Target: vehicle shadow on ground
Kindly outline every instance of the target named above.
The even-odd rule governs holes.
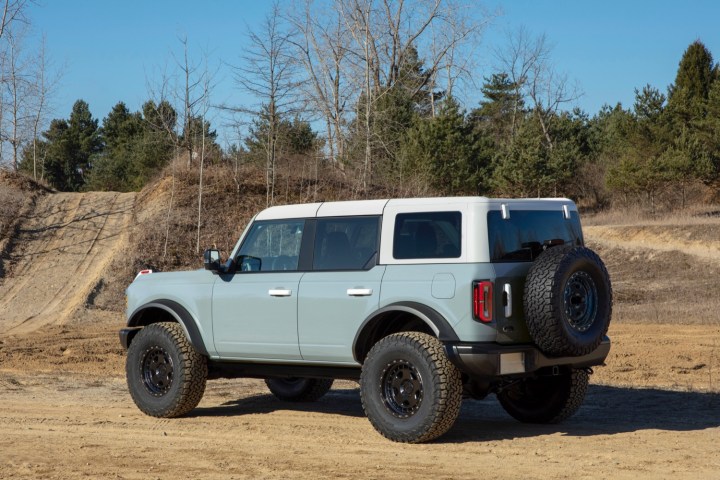
[[[312,412],[332,414],[354,417],[363,417],[364,413],[360,402],[359,389],[333,389],[316,402],[304,403],[280,401],[271,394],[255,395],[226,402],[216,407],[197,407],[187,416],[229,416],[255,414],[265,414],[283,410],[288,410],[304,412]]]
[[[685,392],[654,389],[639,389],[620,387],[591,385],[582,407],[573,417],[559,424],[551,425],[524,424],[516,421],[506,414],[493,395],[481,401],[466,401],[456,425],[438,442],[459,443],[473,441],[485,441],[509,439],[561,433],[566,436],[579,436],[608,435],[647,430],[674,431],[694,431],[720,427],[720,393]]]
[[[645,430],[678,431],[693,431],[720,427],[720,393],[683,392],[654,389],[639,389],[620,387],[590,385],[584,404],[576,415],[562,423],[554,425],[523,424],[513,419],[501,408],[494,395],[479,401],[466,399],[459,417],[454,427],[437,441],[441,443],[457,443],[500,440],[556,434],[575,436],[610,435]],[[256,414],[265,414],[283,410],[332,414],[354,417],[363,417],[364,413],[360,401],[358,389],[334,389],[318,402],[310,403],[296,403],[279,401],[270,394],[255,395],[230,401],[215,407],[196,408],[189,416],[229,416]]]

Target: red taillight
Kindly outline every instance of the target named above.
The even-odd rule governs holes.
[[[487,323],[492,321],[492,298],[493,284],[489,281],[478,281],[473,283],[473,317],[481,321]]]

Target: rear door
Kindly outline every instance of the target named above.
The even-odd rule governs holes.
[[[329,217],[317,219],[313,253],[312,271],[306,273],[301,280],[298,308],[298,328],[300,349],[303,360],[354,363],[352,352],[352,341],[361,324],[379,305],[380,287],[385,267],[377,265],[379,237],[379,216],[354,216],[350,217]]]

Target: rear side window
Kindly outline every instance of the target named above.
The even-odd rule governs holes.
[[[427,212],[400,214],[396,215],[393,244],[393,258],[399,259],[459,258],[461,254],[461,213],[456,211],[448,212]]]
[[[378,247],[379,217],[374,216],[370,217],[353,217],[319,218],[317,222],[313,260],[313,270],[361,270],[371,268],[375,263]]]
[[[570,245],[583,245],[583,240],[578,212],[570,212],[570,218],[566,219],[562,211],[530,211],[510,210],[510,218],[504,220],[500,211],[488,211],[488,234],[491,262],[531,262],[548,246],[561,244]]]

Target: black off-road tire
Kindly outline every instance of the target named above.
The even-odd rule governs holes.
[[[558,423],[575,414],[582,404],[586,394],[589,378],[589,374],[582,370],[571,370],[552,376],[540,376],[524,379],[498,392],[497,397],[502,407],[514,418],[525,423],[537,423],[546,424]]]
[[[372,425],[380,434],[393,441],[409,443],[419,443],[432,440],[446,433],[454,424],[459,414],[462,400],[462,383],[460,373],[448,359],[439,340],[427,334],[416,332],[403,332],[387,336],[376,343],[370,351],[362,367],[360,390],[363,408]]]
[[[540,255],[530,269],[526,279],[524,295],[524,306],[527,325],[531,336],[542,351],[551,356],[582,356],[590,353],[600,345],[609,328],[612,310],[612,288],[607,270],[599,256],[589,248],[576,246],[559,246],[548,249]]]
[[[331,388],[333,384],[333,380],[329,379],[290,377],[285,378],[269,378],[264,381],[273,395],[280,400],[290,402],[313,402],[318,400],[326,394]]]
[[[146,326],[135,336],[128,350],[126,365],[126,377],[131,397],[140,410],[150,416],[165,418],[177,417],[186,414],[198,405],[204,393],[207,377],[207,359],[195,350],[186,337],[180,324],[169,322],[162,322]]]

